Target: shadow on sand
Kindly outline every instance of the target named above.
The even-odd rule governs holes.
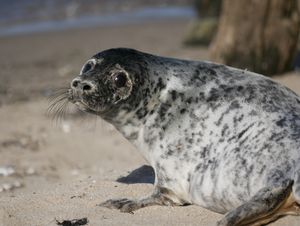
[[[118,178],[116,181],[122,183],[130,184],[141,183],[149,183],[154,184],[155,179],[155,175],[154,171],[152,167],[147,165],[144,165],[136,169],[131,172],[126,176]]]

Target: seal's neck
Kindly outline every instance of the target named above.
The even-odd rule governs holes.
[[[180,61],[176,59],[157,57],[151,56],[147,62],[151,67],[148,68],[146,77],[144,85],[139,87],[139,92],[135,94],[139,104],[136,106],[130,106],[123,110],[119,110],[116,116],[111,119],[110,123],[114,125],[117,130],[123,134],[123,136],[137,146],[139,141],[139,137],[146,124],[147,120],[153,116],[160,107],[160,105],[167,101],[169,97],[169,88],[175,88],[180,89],[179,77],[173,75],[176,73],[181,73],[183,67],[190,68],[187,64],[191,64],[187,61]]]
[[[112,123],[117,130],[127,139],[133,143],[135,143],[135,142],[138,137],[139,131],[142,127],[142,122],[135,116],[135,112],[131,112],[131,113],[121,111],[118,115],[118,116],[116,117],[120,119],[116,121],[118,122],[112,122]]]

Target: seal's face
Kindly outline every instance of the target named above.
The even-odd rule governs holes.
[[[100,114],[108,110],[119,103],[122,100],[126,100],[130,96],[132,89],[133,84],[128,72],[118,64],[116,64],[110,68],[102,71],[100,65],[102,61],[92,58],[85,63],[81,70],[80,75],[71,82],[71,88],[69,91],[69,100],[74,103],[79,107],[84,110],[95,113]]]
[[[116,113],[122,109],[126,108],[126,105],[131,105],[138,102],[137,88],[141,83],[144,80],[138,66],[137,54],[129,51],[114,49],[99,53],[86,62],[83,66],[79,75],[71,82],[71,86],[69,90],[69,101],[77,105],[82,110],[102,116],[108,115],[113,116],[113,113]]]

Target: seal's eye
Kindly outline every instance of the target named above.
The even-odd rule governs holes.
[[[127,82],[127,77],[125,73],[121,72],[119,72],[119,73],[115,75],[114,80],[114,82],[117,88],[120,88],[125,86]]]
[[[83,74],[91,70],[93,67],[92,63],[89,63],[85,64],[81,71],[82,75]]]

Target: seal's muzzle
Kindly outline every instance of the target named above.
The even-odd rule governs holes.
[[[95,91],[96,87],[96,86],[93,82],[85,80],[83,80],[79,78],[75,78],[71,83],[71,88],[77,93],[91,93]]]

